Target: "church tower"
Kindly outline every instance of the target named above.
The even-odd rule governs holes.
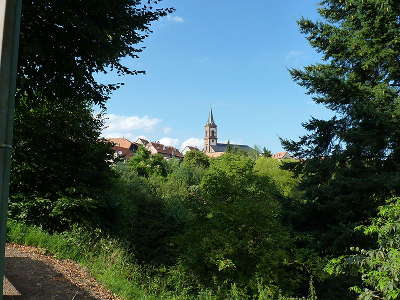
[[[204,152],[207,153],[215,152],[212,146],[216,146],[217,144],[217,126],[214,121],[212,109],[210,109],[208,120],[205,126],[204,148]]]

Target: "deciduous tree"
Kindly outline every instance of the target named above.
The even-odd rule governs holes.
[[[157,7],[159,1],[121,0],[112,1],[100,0],[74,0],[70,1],[31,0],[23,2],[16,101],[15,146],[13,158],[12,192],[56,198],[57,194],[73,188],[84,194],[95,191],[103,185],[109,175],[109,168],[106,162],[110,157],[110,146],[99,138],[103,126],[102,118],[93,114],[93,104],[103,110],[111,92],[120,87],[121,83],[102,84],[96,80],[96,74],[114,71],[121,75],[132,75],[144,72],[129,68],[122,59],[128,57],[136,59],[143,49],[141,43],[151,32],[151,23],[173,10]]]

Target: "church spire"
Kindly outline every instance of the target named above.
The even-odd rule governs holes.
[[[214,121],[212,109],[210,109],[210,111],[208,119],[207,124],[211,124],[215,125],[215,122]]]
[[[207,122],[205,126],[204,149],[204,152],[209,153],[215,152],[214,146],[215,147],[216,147],[218,138],[217,137],[217,126],[215,123],[213,115],[212,109],[210,109],[209,116]]]

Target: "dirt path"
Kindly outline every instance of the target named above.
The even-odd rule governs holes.
[[[32,300],[120,300],[94,280],[84,269],[77,264],[69,260],[59,260],[49,256],[43,255],[43,251],[37,248],[24,246],[13,244],[7,244],[6,249],[6,276],[15,288],[20,292],[22,296],[8,297],[8,299],[23,300],[27,299]]]

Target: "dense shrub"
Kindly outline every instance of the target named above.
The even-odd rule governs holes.
[[[187,152],[184,158],[184,161],[183,161],[187,166],[196,167],[206,168],[209,167],[210,163],[210,159],[202,152],[198,151],[194,150],[196,151],[191,151]]]
[[[159,154],[153,155],[147,149],[142,146],[140,146],[133,157],[132,156],[128,162],[129,167],[139,175],[139,176],[148,177],[155,174],[157,175],[166,176],[167,174],[167,164],[163,157]]]
[[[130,279],[117,284],[128,284],[131,279],[153,297],[163,295],[169,299],[286,299],[283,295],[307,296],[309,276],[317,274],[311,262],[313,256],[303,249],[293,250],[295,239],[284,219],[286,203],[295,195],[296,183],[289,172],[280,170],[279,165],[264,158],[255,159],[240,153],[233,152],[211,160],[198,153],[189,160],[160,160],[141,149],[139,154],[126,163],[120,162],[114,166],[115,177],[110,179],[110,188],[97,197],[107,204],[102,208],[94,199],[62,197],[56,202],[43,198],[28,200],[20,199],[10,205],[13,219],[51,230],[57,225],[57,229],[70,229],[63,235],[54,234],[74,244],[66,246],[88,253],[99,263],[99,268],[104,268],[102,255],[107,255],[98,246],[99,241],[110,239],[118,242],[118,247],[132,264],[128,269],[123,269],[119,275]],[[90,229],[78,239],[78,229],[73,222]],[[85,223],[85,220],[99,220],[92,223]],[[14,233],[12,240],[19,241]],[[108,213],[93,214],[103,210]],[[99,271],[100,279],[104,275]]]
[[[111,220],[112,211],[109,210],[106,202],[102,201],[100,196],[95,199],[88,197],[80,196],[61,195],[55,199],[50,199],[42,197],[36,197],[28,198],[23,195],[12,196],[9,205],[9,213],[10,217],[24,223],[40,226],[46,230],[53,232],[54,231],[60,232],[71,229],[74,224],[79,224],[83,226],[94,227],[108,227]]]
[[[268,177],[258,175],[254,170],[254,161],[247,157],[236,154],[226,154],[221,157],[212,161],[210,166],[204,175],[191,205],[191,209],[195,216],[185,230],[184,234],[179,237],[183,262],[190,270],[195,271],[206,284],[220,286],[236,284],[238,288],[256,290],[258,281],[274,284],[278,284],[284,276],[281,266],[288,256],[289,234],[279,222],[280,210],[278,190]]]
[[[386,205],[379,208],[378,216],[372,220],[371,224],[367,226],[360,226],[356,229],[369,236],[377,237],[377,246],[373,249],[365,249],[353,248],[355,254],[341,257],[332,260],[327,267],[328,271],[333,274],[359,274],[362,280],[361,285],[351,287],[351,290],[358,294],[360,299],[399,299],[400,295],[400,282],[398,276],[400,272],[400,222],[400,197],[395,197],[388,200]]]
[[[259,284],[257,288],[257,294],[250,298],[233,283],[228,290],[212,290],[200,285],[196,278],[178,265],[170,268],[162,267],[157,268],[145,267],[136,263],[133,255],[125,250],[121,242],[110,237],[104,231],[77,227],[68,232],[50,234],[37,227],[29,226],[10,220],[8,224],[7,241],[22,244],[40,247],[48,254],[52,254],[59,258],[73,259],[88,269],[94,277],[122,299],[129,300],[143,299],[148,300],[216,300],[229,299],[244,300],[248,299],[261,300],[300,300],[300,299],[283,297],[277,289]],[[314,289],[311,283],[309,300],[316,300]]]
[[[173,245],[170,239],[180,231],[181,222],[178,214],[172,212],[174,205],[167,205],[160,196],[160,186],[167,180],[158,174],[152,174],[149,178],[140,176],[131,166],[121,163],[115,169],[120,176],[115,182],[109,197],[113,200],[114,206],[117,213],[113,225],[113,230],[120,238],[125,240],[130,250],[134,253],[139,262],[155,264],[170,264],[173,256]]]

